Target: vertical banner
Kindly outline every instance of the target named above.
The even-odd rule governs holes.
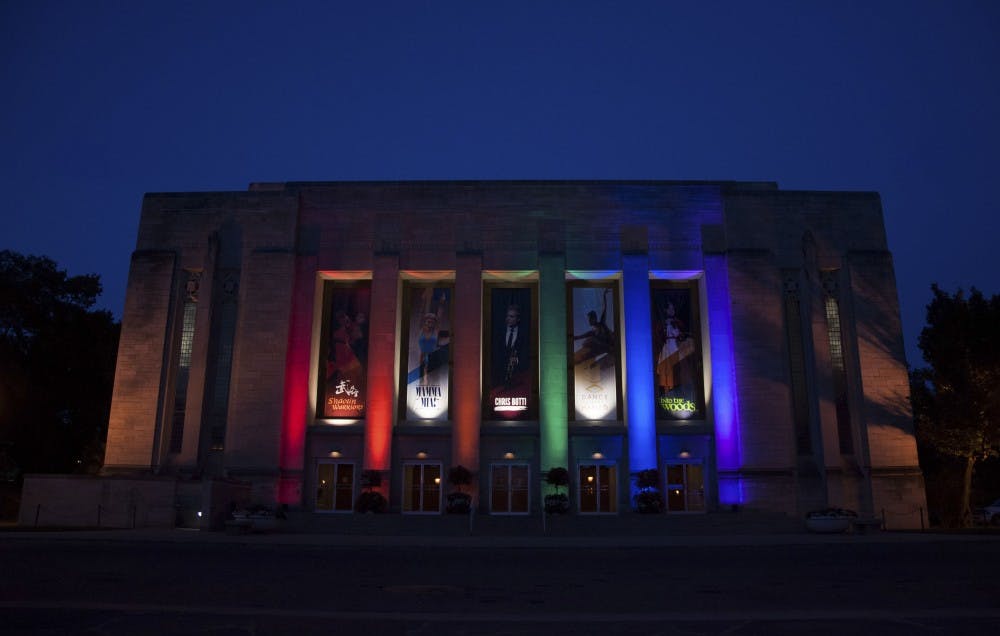
[[[618,339],[615,329],[614,284],[598,286],[578,286],[572,288],[572,306],[571,311],[573,348],[574,398],[576,420],[617,420],[617,375]]]
[[[414,287],[409,288],[408,308],[409,312],[409,326],[406,385],[406,418],[412,420],[448,420],[448,395],[450,371],[450,303],[452,296],[452,288],[436,287]]]
[[[490,303],[487,326],[490,367],[487,374],[487,400],[485,412],[493,419],[516,420],[527,419],[535,406],[531,401],[534,376],[532,358],[532,288],[493,287],[490,291]]]
[[[656,410],[658,419],[699,419],[704,417],[703,378],[699,338],[701,333],[697,310],[697,298],[691,287],[654,287],[651,292],[654,370],[656,391]]]
[[[370,306],[370,283],[362,282],[349,287],[333,286],[329,291],[329,322],[326,326],[327,340],[327,354],[325,362],[325,384],[323,400],[323,416],[330,418],[363,418],[365,412],[368,344],[368,317]]]

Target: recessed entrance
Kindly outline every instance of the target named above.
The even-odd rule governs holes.
[[[528,464],[495,464],[491,466],[491,500],[490,511],[494,514],[527,514],[529,510],[529,469]]]
[[[592,463],[590,464],[580,464],[578,472],[579,482],[579,512],[584,513],[615,513],[617,509],[617,489],[616,466],[611,463]]]
[[[413,513],[436,514],[441,512],[441,463],[406,463],[403,467],[403,501],[402,512],[407,513]]]
[[[354,463],[338,462],[320,462],[317,467],[317,492],[315,510],[326,512],[351,512],[353,508],[355,467]]]
[[[667,464],[665,469],[666,481],[666,512],[705,512],[704,475],[704,466],[699,460],[690,462]]]

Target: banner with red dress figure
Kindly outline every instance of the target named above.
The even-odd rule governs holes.
[[[406,386],[406,420],[448,420],[450,365],[450,312],[451,288],[414,286],[408,288],[409,294],[408,306],[409,322]]]
[[[324,391],[322,413],[326,418],[363,418],[365,410],[368,344],[368,318],[370,307],[370,282],[361,282],[351,286],[333,286],[328,289],[329,322],[326,328],[327,338]]]
[[[704,418],[704,384],[701,359],[700,330],[697,308],[697,297],[692,287],[654,287],[651,292],[654,373],[656,392],[655,396],[657,417],[661,419],[682,420]]]

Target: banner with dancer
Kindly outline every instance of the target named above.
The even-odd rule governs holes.
[[[578,286],[572,288],[571,302],[573,373],[575,415],[577,420],[617,420],[617,397],[618,337],[616,330],[614,295],[614,284],[598,286]]]
[[[487,379],[485,414],[494,419],[515,420],[528,419],[535,406],[531,401],[534,376],[532,361],[532,288],[519,288],[495,287],[489,290],[490,300],[487,329],[490,367],[486,375]]]
[[[409,327],[406,384],[406,408],[408,420],[448,420],[448,398],[450,371],[450,303],[452,295],[452,288],[415,286],[408,288]]]
[[[704,398],[700,340],[700,328],[697,309],[697,296],[690,287],[654,287],[651,292],[654,370],[656,393],[656,410],[658,418],[677,420],[704,418]]]
[[[332,286],[328,288],[328,314],[324,393],[322,403],[322,415],[328,418],[363,418],[365,409],[368,344],[368,316],[370,308],[370,282],[360,282],[351,286]]]

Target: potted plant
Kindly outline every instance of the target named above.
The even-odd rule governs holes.
[[[829,507],[825,509],[810,511],[806,517],[806,527],[810,532],[819,533],[842,533],[847,531],[857,519],[858,515],[855,511],[846,509]]]
[[[663,499],[659,489],[660,479],[658,469],[645,469],[636,473],[636,485],[640,491],[634,496],[634,507],[636,511],[642,514],[662,513],[663,509]]]
[[[447,494],[447,501],[446,512],[453,514],[469,514],[471,510],[471,504],[472,498],[469,493],[462,492],[462,487],[471,484],[473,475],[471,471],[463,466],[459,465],[450,468],[448,476],[448,481],[451,485],[456,487],[457,491]]]
[[[361,476],[361,483],[363,490],[355,504],[355,511],[359,513],[380,513],[385,511],[388,502],[382,494],[375,489],[381,487],[382,483],[382,475],[381,471],[373,469],[367,469],[362,471]]]
[[[554,487],[556,492],[553,494],[547,494],[544,499],[544,504],[545,512],[549,514],[566,514],[569,510],[569,503],[568,494],[559,492],[560,487],[568,487],[569,483],[569,473],[567,469],[562,467],[554,467],[547,471],[544,478],[546,483]]]

